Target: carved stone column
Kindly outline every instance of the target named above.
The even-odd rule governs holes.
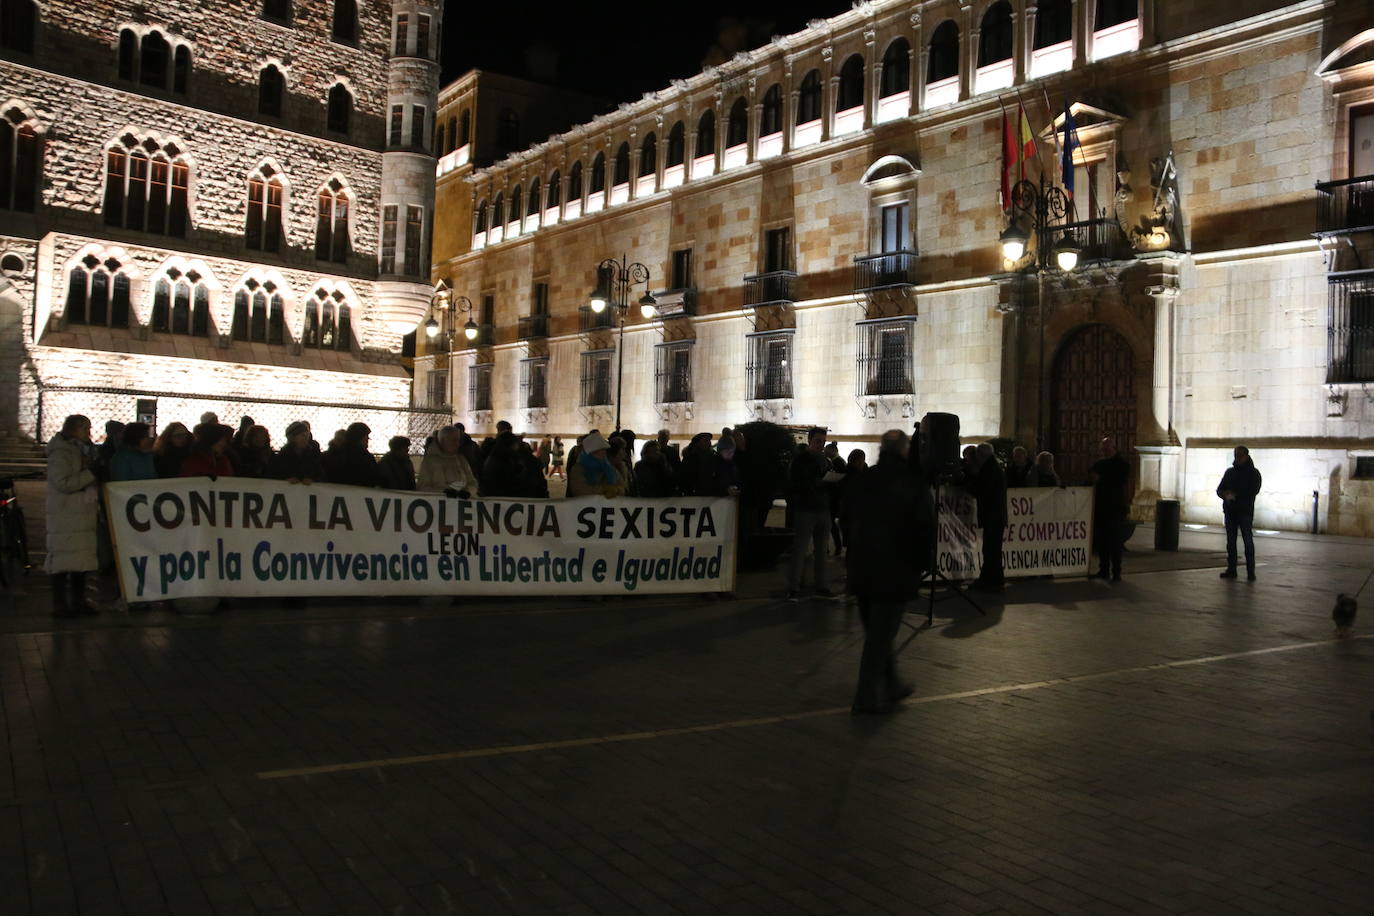
[[[961,19],[959,57],[959,70],[960,100],[967,100],[972,96],[974,79],[977,62],[979,31],[973,28],[972,9],[971,4],[961,4]]]
[[[761,114],[762,106],[757,93],[757,75],[750,75],[748,82],[748,93],[749,97],[748,110],[748,119],[746,128],[747,162],[756,162],[759,135],[761,127]]]
[[[664,131],[665,119],[661,114],[656,116],[655,177],[654,192],[663,190],[665,165],[667,159],[669,140]]]
[[[1140,478],[1133,515],[1146,519],[1154,518],[1154,499],[1177,498],[1181,492],[1180,471],[1181,446],[1173,425],[1175,401],[1176,300],[1179,292],[1178,257],[1170,255],[1137,257],[1146,271],[1142,293],[1152,302],[1154,325],[1151,403],[1152,422],[1142,430],[1143,435],[1136,449],[1140,457]]]
[[[864,95],[865,114],[864,119],[864,128],[869,129],[877,122],[877,107],[881,85],[882,62],[876,57],[875,49],[876,41],[876,30],[869,28],[863,32],[865,47],[865,69],[866,91]]]
[[[1073,0],[1073,65],[1076,69],[1087,65],[1091,51],[1091,35],[1094,0]]]
[[[629,199],[634,201],[638,196],[638,182],[642,152],[637,135],[637,129],[632,126],[629,131],[628,137],[630,161],[629,166],[628,185]]]
[[[1028,68],[1027,40],[1025,35],[1026,18],[1013,10],[1011,14],[1013,29],[1013,85],[1019,85],[1025,82]]]
[[[782,115],[783,141],[783,154],[791,151],[793,144],[793,134],[796,124],[796,115],[799,102],[799,91],[794,87],[793,76],[793,62],[788,58],[784,63],[784,78],[782,92],[782,101],[784,108]]]
[[[913,115],[919,113],[923,106],[922,96],[925,77],[926,54],[923,42],[922,17],[919,9],[910,13],[910,22],[912,29],[911,45],[909,51],[909,83],[908,88],[910,96],[909,114]]]
[[[838,77],[833,76],[833,47],[827,46],[821,49],[823,64],[821,81],[822,81],[821,119],[822,123],[822,141],[828,141],[833,134],[833,127]]]

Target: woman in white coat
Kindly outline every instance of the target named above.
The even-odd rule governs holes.
[[[99,487],[87,448],[91,438],[91,421],[83,415],[71,415],[65,421],[62,429],[47,445],[47,552],[46,569],[51,577],[53,592],[53,614],[57,616],[74,616],[98,612],[85,598],[85,574],[98,568],[97,543],[97,511]]]

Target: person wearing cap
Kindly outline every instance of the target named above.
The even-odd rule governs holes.
[[[370,429],[365,423],[355,422],[347,427],[342,441],[336,450],[332,450],[325,457],[326,471],[332,483],[365,487],[373,487],[379,484],[376,461],[368,449]]]
[[[615,497],[624,493],[624,482],[607,457],[611,444],[598,432],[592,431],[581,442],[581,454],[576,463],[569,468],[567,493],[571,497],[599,495],[606,497]]]
[[[292,483],[308,483],[325,480],[319,453],[312,438],[309,424],[304,421],[295,421],[288,425],[285,432],[286,442],[269,463],[266,476],[271,479],[283,480]]]

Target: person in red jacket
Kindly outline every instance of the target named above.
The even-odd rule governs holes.
[[[226,453],[235,432],[230,426],[217,423],[203,423],[196,426],[193,432],[194,440],[192,452],[182,463],[179,473],[181,477],[207,476],[213,479],[222,476],[235,476],[233,465]]]

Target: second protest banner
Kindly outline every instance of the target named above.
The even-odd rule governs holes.
[[[106,495],[123,595],[129,601],[221,596],[504,595],[573,595],[731,591],[735,581],[735,502],[729,498],[517,500],[513,499],[462,500],[437,494],[235,478],[184,478],[107,484]]]
[[[1020,488],[1009,490],[1007,500],[1008,523],[1004,532],[1003,555],[1004,572],[1007,577],[1051,575],[1080,575],[1088,572],[1091,547],[1092,489],[1088,487]],[[972,579],[978,577],[982,564],[982,532],[976,526],[977,504],[972,495],[962,488],[946,486],[941,491],[938,561],[940,571],[951,579]]]

